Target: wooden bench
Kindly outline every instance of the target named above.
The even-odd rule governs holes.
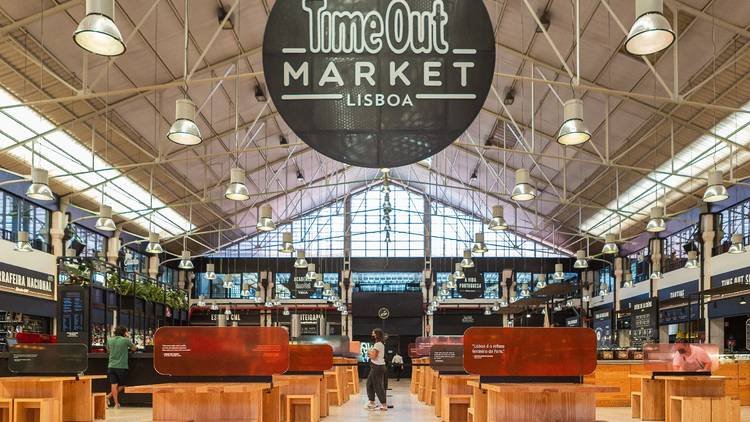
[[[58,400],[49,398],[18,398],[13,400],[13,422],[40,422],[57,421],[61,420],[60,409],[60,404]]]
[[[13,422],[13,403],[12,399],[0,399],[0,422]]]
[[[320,419],[319,403],[314,395],[286,395],[286,408],[287,422],[318,422]]]
[[[631,417],[635,419],[641,419],[641,406],[642,396],[641,392],[631,392]]]
[[[442,406],[441,413],[442,417],[445,422],[466,422],[468,419],[468,411],[471,405],[472,395],[449,395],[442,396],[441,401]]]
[[[739,398],[726,396],[727,397],[711,397],[711,422],[740,422],[740,410],[741,406]]]
[[[711,421],[711,397],[696,397],[670,396],[670,410],[671,422],[702,422]]]
[[[106,410],[107,406],[106,399],[106,393],[93,393],[93,397],[92,404],[93,408],[92,412],[94,420],[106,420]]]

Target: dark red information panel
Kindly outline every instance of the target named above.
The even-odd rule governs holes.
[[[699,344],[677,343],[675,344],[646,344],[643,349],[644,353],[644,366],[646,370],[654,372],[714,372],[718,370],[719,366],[719,347],[715,344]]]
[[[575,377],[593,373],[596,368],[597,361],[595,332],[587,328],[499,328],[471,327],[464,333],[464,367],[467,373],[484,376],[511,377]]]
[[[154,369],[162,375],[181,376],[267,376],[285,373],[289,366],[289,354],[288,335],[285,329],[277,327],[162,327],[157,330],[154,337]]]
[[[437,344],[432,346],[430,353],[430,367],[434,370],[443,373],[464,373],[463,358],[464,351],[462,344]]]
[[[416,354],[419,356],[426,357],[430,355],[430,351],[433,346],[437,344],[457,344],[459,345],[463,343],[462,336],[430,336],[428,337],[418,337],[415,342],[416,346]]]
[[[288,372],[321,372],[329,370],[333,367],[333,349],[330,345],[324,344],[289,344],[289,365]]]
[[[416,343],[411,343],[409,344],[408,345],[408,354],[410,358],[418,358],[420,357],[417,352],[417,347]]]

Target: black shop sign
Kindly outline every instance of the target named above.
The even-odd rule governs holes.
[[[292,299],[308,299],[317,291],[314,287],[315,280],[310,280],[306,278],[308,271],[306,268],[299,269],[295,268],[288,287],[289,287],[290,294]]]
[[[47,299],[55,300],[55,280],[54,275],[44,273],[0,262],[0,290]]]
[[[276,108],[295,134],[317,151],[338,161],[362,167],[381,168],[408,165],[436,154],[457,139],[475,119],[488,95],[495,67],[495,40],[491,20],[483,2],[460,0],[385,0],[277,0],[267,21],[263,47],[263,65],[269,92]]]
[[[482,298],[484,294],[484,282],[481,273],[477,271],[475,267],[473,268],[468,268],[464,269],[465,278],[456,280],[458,294],[465,299],[475,299]]]

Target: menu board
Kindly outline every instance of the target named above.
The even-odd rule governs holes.
[[[315,280],[308,280],[306,276],[308,272],[307,268],[295,268],[288,287],[292,299],[309,299],[316,291],[314,284]]]
[[[649,300],[632,304],[631,323],[630,346],[639,348],[647,343],[658,342],[658,337],[659,333],[658,326],[658,308],[656,299],[649,299]]]
[[[86,344],[35,343],[33,344],[18,344],[9,348],[8,370],[16,374],[57,375],[73,375],[84,373],[88,368],[88,357]]]
[[[464,279],[456,279],[457,291],[460,296],[465,299],[475,299],[482,298],[484,294],[484,284],[482,274],[474,267],[464,269]]]
[[[593,330],[586,328],[508,328],[472,327],[465,332],[463,344],[464,350],[464,367],[467,373],[485,376],[510,377],[577,377],[593,373],[597,366],[596,336]]]
[[[432,369],[441,373],[465,373],[463,363],[464,348],[462,344],[435,344],[430,351],[430,366]]]
[[[87,339],[86,302],[85,292],[81,287],[60,287],[60,299],[59,303],[60,311],[60,335],[58,336],[60,343],[87,343]]]
[[[597,344],[599,348],[607,348],[612,346],[613,337],[612,332],[612,314],[611,310],[599,310],[594,312],[594,316],[593,327],[595,331]]]
[[[333,367],[333,348],[327,344],[289,344],[289,367],[287,372],[321,372],[329,370]]]
[[[278,327],[160,327],[154,335],[154,369],[160,374],[170,376],[203,376],[207,377],[230,376],[269,376],[286,372],[289,366],[289,348],[287,331]]]

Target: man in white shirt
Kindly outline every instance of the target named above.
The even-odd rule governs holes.
[[[681,372],[710,372],[712,369],[712,360],[708,353],[701,347],[693,346],[686,340],[682,340],[675,345],[675,351],[673,355],[673,363],[672,363],[674,370]]]
[[[404,363],[402,356],[397,352],[393,357],[391,363],[398,381],[400,381],[400,378],[403,371],[403,367]]]

